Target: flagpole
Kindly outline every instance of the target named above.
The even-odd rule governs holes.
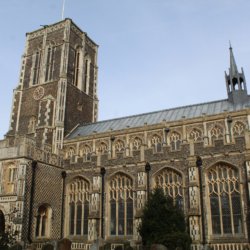
[[[61,18],[63,21],[64,17],[64,12],[65,4],[65,0],[63,0],[62,11]]]

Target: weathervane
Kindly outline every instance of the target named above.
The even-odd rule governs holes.
[[[63,21],[64,18],[64,10],[65,4],[65,0],[63,0],[62,10],[62,14],[61,17]]]

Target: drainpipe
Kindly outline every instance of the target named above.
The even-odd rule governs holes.
[[[34,198],[35,182],[35,176],[37,164],[37,161],[33,160],[31,165],[32,167],[32,176],[31,183],[30,200],[29,214],[28,227],[28,242],[30,243],[32,242],[31,229],[33,213],[33,204]]]
[[[67,175],[65,171],[62,171],[61,174],[63,181],[62,199],[61,210],[61,239],[63,238],[64,234],[64,211],[65,195],[65,180]]]

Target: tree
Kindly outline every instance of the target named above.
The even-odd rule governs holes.
[[[191,240],[190,236],[186,231],[186,227],[185,218],[182,210],[175,205],[172,198],[165,195],[163,190],[160,188],[156,188],[150,195],[148,201],[145,206],[143,210],[142,221],[138,229],[139,233],[142,238],[142,242],[144,246],[149,247],[153,244],[162,244],[166,246],[170,250],[175,249],[178,247],[186,250],[190,248]]]

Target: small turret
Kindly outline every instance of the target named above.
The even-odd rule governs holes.
[[[228,75],[226,71],[225,73],[225,77],[227,89],[228,97],[229,101],[235,103],[243,103],[247,101],[248,99],[247,89],[246,84],[243,68],[241,68],[241,74],[238,70],[237,67],[233,53],[233,50],[230,43],[229,52],[230,50],[230,64],[229,73]]]

